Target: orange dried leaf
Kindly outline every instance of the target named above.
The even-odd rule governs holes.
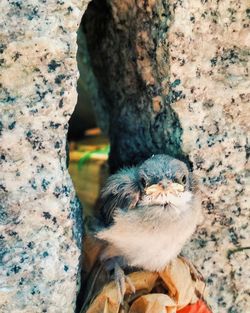
[[[194,304],[189,305],[185,307],[180,310],[177,311],[177,313],[212,313],[210,309],[207,306],[202,300],[200,300]]]

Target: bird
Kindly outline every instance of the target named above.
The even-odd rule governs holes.
[[[153,155],[152,157],[135,166],[123,168],[109,177],[101,192],[98,208],[98,224],[94,232],[94,237],[104,243],[104,247],[100,255],[100,261],[107,269],[114,271],[114,278],[117,285],[119,300],[122,304],[126,281],[134,292],[134,288],[129,278],[124,274],[123,267],[137,268],[148,271],[163,271],[170,261],[177,256],[202,220],[201,203],[192,172],[184,162],[166,154]]]

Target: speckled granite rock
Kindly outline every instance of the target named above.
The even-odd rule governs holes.
[[[191,6],[185,1],[174,6],[177,1],[171,1],[174,18],[168,40],[175,45],[170,46],[170,80],[181,79],[180,85],[176,88],[184,96],[173,107],[177,113],[183,129],[182,144],[184,152],[188,154],[194,166],[194,170],[200,181],[200,189],[203,195],[203,202],[206,214],[204,225],[185,252],[192,257],[207,278],[209,301],[216,312],[250,312],[250,297],[249,280],[250,276],[249,243],[250,234],[249,219],[249,145],[248,138],[250,117],[249,110],[250,91],[249,70],[249,44],[250,40],[249,19],[246,1],[225,1],[214,3],[203,1],[195,2]],[[249,247],[245,251],[236,251],[243,247]]]
[[[0,4],[1,26],[1,44],[0,48],[1,74],[1,97],[0,144],[1,148],[0,223],[0,313],[74,312],[81,243],[81,212],[66,166],[66,154],[65,150],[67,123],[76,102],[76,81],[78,76],[76,62],[76,33],[80,20],[88,1],[49,1],[43,0],[11,1],[2,0]]]
[[[207,278],[207,288],[208,300],[215,312],[241,313],[249,311],[249,249],[243,249],[249,245],[249,212],[247,174],[247,160],[249,156],[249,145],[246,134],[249,123],[249,111],[246,107],[249,97],[248,63],[249,13],[245,1],[165,1],[101,0],[103,24],[95,24],[98,47],[96,56],[92,50],[93,64],[107,100],[104,110],[109,111],[110,125],[119,127],[110,128],[112,146],[111,163],[115,169],[123,164],[133,163],[153,153],[167,152],[189,158],[199,179],[199,187],[202,192],[205,212],[205,222],[185,251]],[[73,312],[75,300],[80,241],[79,208],[65,164],[65,139],[68,120],[76,102],[76,30],[87,3],[81,0],[49,1],[44,0],[10,1],[3,0],[0,4],[1,14],[1,116],[0,129],[1,161],[0,250],[0,313]]]
[[[250,268],[249,255],[249,162],[249,143],[247,139],[250,119],[249,112],[249,47],[250,38],[249,23],[249,9],[246,1],[182,1],[172,0],[168,1],[154,0],[144,1],[124,0],[115,0],[99,2],[94,0],[87,11],[85,24],[89,46],[96,74],[105,93],[109,105],[102,110],[108,110],[110,118],[111,158],[111,165],[114,171],[124,164],[132,164],[154,153],[167,152],[189,158],[193,165],[194,172],[198,178],[198,186],[202,193],[205,218],[204,224],[194,236],[191,242],[184,250],[205,276],[207,281],[207,298],[215,313],[237,313],[250,312],[249,285]]]

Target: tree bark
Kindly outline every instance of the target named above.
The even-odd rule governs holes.
[[[93,67],[107,103],[102,108],[104,114],[108,112],[109,120],[108,131],[111,143],[110,166],[112,173],[122,166],[135,164],[146,158],[158,153],[166,153],[183,158],[184,154],[180,147],[182,130],[178,119],[171,105],[185,95],[175,89],[180,82],[178,78],[170,82],[169,69],[169,54],[167,44],[167,30],[170,23],[170,14],[168,5],[164,2],[156,6],[145,5],[143,1],[136,3],[132,1],[111,2],[111,4],[105,1],[92,1],[89,6],[87,13],[84,18],[84,25]]]

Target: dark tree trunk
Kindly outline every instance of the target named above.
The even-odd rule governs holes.
[[[113,7],[105,1],[98,1],[94,0],[90,4],[84,18],[84,24],[89,50],[93,64],[93,68],[106,99],[106,107],[102,108],[104,112],[108,111],[109,119],[109,134],[111,142],[110,165],[112,172],[125,165],[131,165],[147,158],[153,154],[167,153],[183,159],[183,154],[180,148],[181,135],[182,131],[176,115],[170,106],[183,95],[174,90],[180,81],[170,83],[168,73],[167,27],[170,21],[170,16],[167,4],[161,3],[157,6],[145,5],[143,1],[136,6],[133,0],[124,2],[117,7],[113,2]],[[164,67],[160,66],[164,62]]]

